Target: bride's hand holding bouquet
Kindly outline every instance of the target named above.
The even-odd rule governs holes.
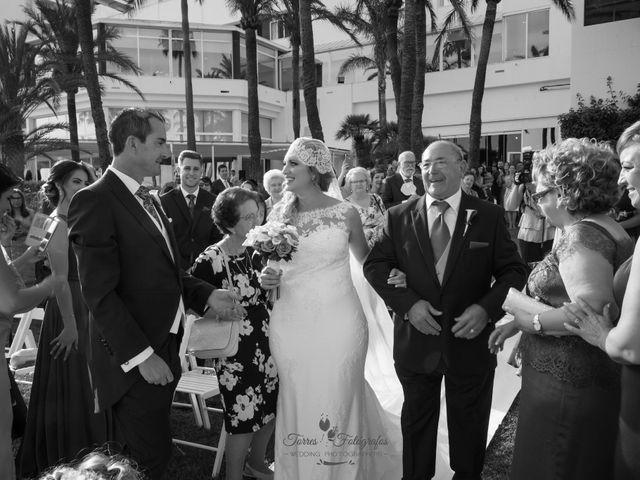
[[[285,261],[291,261],[292,255],[297,249],[299,241],[298,232],[295,227],[282,222],[270,221],[264,225],[256,227],[249,231],[243,245],[251,247],[262,255],[263,259],[266,260],[266,265],[259,277],[260,284],[265,290],[269,290],[273,293],[270,299],[273,303],[273,301],[279,298],[279,289],[281,273],[280,262]]]

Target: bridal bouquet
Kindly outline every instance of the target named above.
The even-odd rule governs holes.
[[[299,238],[296,227],[277,221],[271,221],[261,226],[255,227],[249,231],[243,244],[245,246],[249,246],[260,253],[267,262],[267,266],[279,270],[281,261],[291,261],[292,255],[297,249]],[[279,286],[271,295],[275,294],[275,299],[279,299]]]

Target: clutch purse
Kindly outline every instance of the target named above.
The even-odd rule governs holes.
[[[238,349],[240,325],[238,321],[222,321],[217,318],[217,315],[210,314],[205,316],[196,319],[192,324],[187,348],[188,352],[197,358],[204,359],[226,358],[235,355]],[[233,286],[232,278],[230,274],[228,263],[228,257],[223,253],[223,262],[225,266],[230,287]]]
[[[524,311],[531,314],[541,313],[552,309],[554,308],[526,295],[520,291],[513,288],[510,288],[503,304],[502,307],[505,311],[513,310],[515,309]]]

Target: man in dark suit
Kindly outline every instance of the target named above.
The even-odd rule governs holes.
[[[233,186],[229,179],[229,169],[227,165],[223,163],[220,163],[217,168],[218,177],[212,184],[212,193],[216,196],[224,190]]]
[[[181,265],[185,270],[191,267],[197,257],[206,247],[215,243],[221,239],[222,235],[213,222],[211,215],[211,209],[215,199],[211,193],[199,188],[200,181],[202,176],[202,157],[197,152],[186,150],[180,153],[178,160],[180,175],[180,186],[160,196],[160,201],[165,212],[171,221],[176,238],[181,259]]]
[[[226,318],[236,318],[243,315],[242,308],[234,306],[232,292],[217,289],[184,273],[179,267],[178,250],[171,226],[160,205],[141,183],[144,177],[158,175],[162,160],[170,155],[166,140],[165,124],[161,114],[132,107],[119,113],[110,126],[109,135],[114,154],[113,163],[99,180],[74,196],[69,209],[70,240],[78,260],[78,268],[83,296],[90,312],[90,366],[97,411],[110,410],[112,419],[110,439],[139,464],[153,480],[163,478],[171,453],[169,415],[174,390],[180,376],[181,368],[177,352],[183,329],[182,322],[187,308],[202,313],[207,306]]]
[[[495,321],[503,315],[501,306],[510,287],[521,289],[526,279],[527,268],[519,256],[506,227],[502,208],[461,193],[460,184],[466,165],[460,149],[454,143],[439,141],[428,146],[422,156],[422,175],[427,194],[410,200],[389,210],[384,232],[365,262],[364,273],[369,282],[394,311],[394,357],[398,376],[403,386],[405,398],[401,422],[403,437],[403,480],[423,480],[434,476],[441,383],[445,379],[451,465],[455,479],[480,479],[483,466],[496,360],[486,346]],[[407,288],[396,288],[386,282],[392,267],[406,272]]]
[[[419,174],[415,174],[416,170],[416,162],[415,155],[410,151],[406,151],[399,154],[397,172],[392,176],[385,179],[382,190],[381,197],[384,203],[387,208],[399,204],[403,202],[413,195],[425,195],[424,186]]]

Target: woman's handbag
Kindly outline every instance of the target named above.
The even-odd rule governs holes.
[[[224,358],[233,356],[237,353],[239,340],[240,321],[222,321],[217,318],[217,315],[205,315],[195,320],[191,326],[187,350],[197,358],[204,359]],[[223,254],[223,262],[226,269],[229,287],[233,289],[233,283],[228,264],[229,260],[227,256],[220,247],[220,250]]]

